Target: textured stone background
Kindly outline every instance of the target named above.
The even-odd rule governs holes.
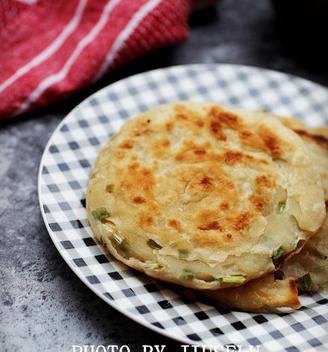
[[[179,351],[178,344],[144,328],[131,321],[108,306],[91,292],[69,269],[53,245],[44,226],[39,210],[37,195],[37,172],[42,152],[51,133],[66,114],[78,103],[91,93],[117,79],[150,69],[172,65],[203,62],[207,63],[218,62],[253,65],[274,69],[308,78],[322,84],[328,85],[327,68],[319,66],[320,51],[307,52],[311,55],[296,54],[289,49],[289,43],[283,45],[275,26],[274,14],[268,1],[240,0],[219,0],[216,8],[194,15],[191,21],[191,35],[188,41],[179,46],[162,50],[127,66],[114,75],[105,78],[95,86],[37,113],[25,116],[0,126],[0,335],[0,351],[71,351],[71,344],[116,344],[120,345],[128,344],[132,351],[140,352],[142,343],[155,344],[167,344],[169,351]]]

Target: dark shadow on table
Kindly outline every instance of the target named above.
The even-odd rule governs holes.
[[[273,7],[276,18],[276,27],[278,35],[285,50],[292,58],[309,69],[323,74],[327,77],[328,69],[328,51],[327,47],[328,25],[328,1],[324,0],[272,0]]]

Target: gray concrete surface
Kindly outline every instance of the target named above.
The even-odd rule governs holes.
[[[216,8],[194,16],[191,22],[191,34],[188,41],[178,46],[162,50],[127,66],[114,75],[105,78],[97,84],[63,101],[36,113],[16,119],[9,123],[3,123],[0,129],[0,329],[0,351],[72,351],[72,344],[111,345],[129,345],[132,351],[141,351],[142,344],[167,344],[167,351],[179,351],[179,344],[146,329],[129,320],[108,306],[91,292],[69,269],[53,245],[44,226],[39,210],[37,195],[37,174],[39,161],[47,141],[55,127],[73,107],[91,93],[117,79],[149,69],[171,65],[204,62],[208,63],[221,62],[260,66],[295,74],[328,86],[327,68],[317,65],[317,53],[313,53],[313,60],[304,62],[302,55],[293,54],[282,43],[275,27],[273,12],[268,1],[238,0],[220,0]]]

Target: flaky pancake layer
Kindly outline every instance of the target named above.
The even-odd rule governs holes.
[[[90,224],[96,236],[118,260],[153,277],[194,288],[212,290],[241,285],[251,280],[273,271],[286,257],[299,250],[321,225],[325,216],[324,197],[320,177],[313,169],[305,144],[299,136],[273,117],[264,118],[250,112],[227,109],[212,103],[200,103],[184,102],[159,107],[128,121],[100,153],[89,182],[87,194],[87,207]]]

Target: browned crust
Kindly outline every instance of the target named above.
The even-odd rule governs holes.
[[[269,311],[275,308],[290,307],[288,308],[298,309],[301,305],[298,297],[297,282],[295,278],[290,277],[283,280],[274,280],[273,275],[269,275],[267,276],[250,282],[242,286],[215,291],[201,291],[201,295],[215,305],[220,307],[252,312],[262,312]]]
[[[323,136],[327,138],[328,138],[328,127],[326,126],[322,126],[318,128],[308,129],[314,134],[315,134]]]
[[[316,135],[316,130],[306,130],[296,129],[295,132],[303,138],[305,138],[314,142],[317,144],[321,147],[328,151],[328,135],[327,137],[323,135],[317,134]]]
[[[277,115],[269,113],[264,113],[264,115],[274,116],[280,120],[285,126],[291,129],[295,132],[301,137],[314,142],[328,151],[328,127],[324,126],[317,128],[306,128],[303,122],[299,119],[282,116]]]
[[[180,223],[165,218],[166,229],[158,230],[156,225],[162,211],[172,198],[163,198],[163,202],[156,202],[156,185],[161,182],[161,176],[157,176],[158,160],[155,160],[152,166],[138,162],[139,137],[156,132],[153,121],[149,122],[141,118],[130,124],[130,131],[122,142],[118,145],[121,159],[126,152],[126,162],[123,166],[117,167],[114,179],[119,182],[115,183],[115,192],[119,192],[128,209],[136,215],[131,226],[136,226],[148,233],[155,234],[162,237],[164,243],[179,237],[175,233],[190,224],[190,242],[197,246],[204,247],[212,247],[226,250],[227,242],[232,248],[238,240],[248,243],[247,236],[247,231],[258,213],[262,213],[265,207],[270,201],[270,191],[274,185],[266,165],[270,157],[280,158],[289,144],[288,139],[283,139],[275,129],[262,123],[256,124],[255,141],[251,140],[250,145],[253,149],[266,152],[266,156],[262,153],[258,153],[261,158],[255,157],[246,151],[242,152],[235,150],[229,145],[224,150],[213,148],[210,143],[192,137],[209,129],[213,132],[211,123],[216,123],[216,131],[228,135],[233,132],[225,130],[237,130],[236,139],[240,134],[252,136],[251,127],[236,115],[216,108],[201,119],[199,115],[177,107],[177,116],[170,126],[166,125],[163,129],[175,129],[184,124],[188,124],[188,131],[187,135],[179,146],[178,150],[174,149],[174,139],[171,144],[167,138],[160,139],[158,134],[153,134],[151,147],[147,151],[162,156],[167,152],[176,157],[176,161],[183,160],[185,164],[202,162],[202,167],[187,165],[181,167],[180,162],[174,173],[174,184],[172,181],[172,190],[178,184],[182,191],[175,193],[184,196],[183,203],[192,203],[190,214],[186,221]],[[238,207],[240,200],[238,187],[230,180],[229,166],[242,163],[255,166],[258,171],[254,186],[254,197],[249,198],[250,207]],[[207,197],[204,208],[195,209],[194,204]],[[171,278],[175,273],[170,273],[164,280],[181,283],[179,279]],[[159,273],[149,273],[148,269],[142,270],[151,276],[163,279],[163,275]],[[135,262],[131,263],[117,255],[118,259],[139,270]],[[247,275],[247,279],[251,280],[256,275]],[[264,271],[258,270],[256,274],[263,275]],[[195,287],[192,283],[185,283],[186,286]],[[211,138],[212,145],[219,143]],[[127,243],[132,245],[132,238],[130,243],[127,235]],[[218,201],[210,203],[208,199]],[[271,261],[269,255],[266,261]],[[220,285],[216,283],[215,290]],[[220,215],[222,209],[224,217]],[[217,150],[222,150],[220,155]],[[221,169],[217,164],[222,164]],[[167,193],[171,196],[168,188]]]

